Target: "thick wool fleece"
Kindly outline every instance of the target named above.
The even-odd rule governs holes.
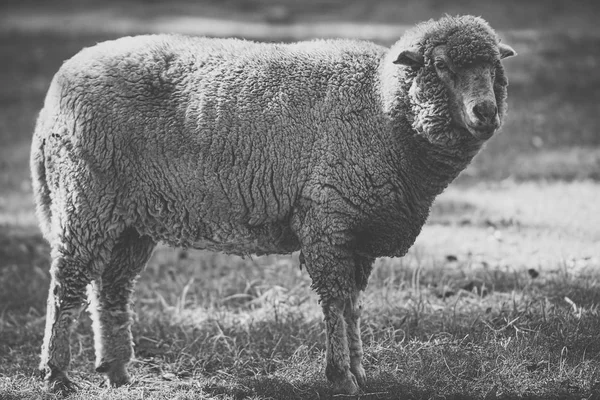
[[[398,116],[406,115],[411,123],[411,128],[418,133],[427,136],[428,141],[448,145],[460,143],[462,147],[469,144],[462,142],[470,136],[464,131],[455,127],[449,112],[447,94],[435,71],[432,54],[435,47],[445,45],[447,49],[447,54],[457,67],[464,68],[476,63],[491,63],[496,66],[495,73],[494,90],[500,121],[503,121],[506,111],[506,102],[508,82],[500,58],[498,47],[500,40],[495,32],[486,21],[479,17],[469,16],[454,17],[448,16],[440,19],[424,22],[407,31],[399,41],[388,52],[383,68],[384,81],[401,82],[384,88],[384,108],[389,111],[396,109]],[[399,69],[392,63],[402,49],[413,49],[425,57],[425,69]],[[419,87],[428,89],[412,94],[410,89],[416,78]],[[465,161],[470,162],[468,156]]]
[[[358,320],[358,292],[366,286],[374,258],[404,255],[419,233],[435,196],[467,165],[482,144],[466,131],[451,124],[447,95],[433,69],[429,55],[435,44],[446,43],[453,60],[458,64],[490,59],[497,63],[496,96],[503,117],[506,81],[498,60],[497,37],[480,18],[448,18],[418,26],[390,50],[371,43],[352,41],[317,41],[292,44],[264,44],[228,39],[211,39],[164,35],[132,37],[106,42],[84,50],[63,64],[52,82],[34,134],[31,163],[38,214],[44,234],[52,244],[53,279],[48,302],[49,315],[41,365],[52,384],[68,385],[68,328],[83,301],[85,286],[93,280],[92,301],[94,312],[98,370],[107,373],[112,385],[127,382],[123,366],[131,355],[128,302],[135,275],[140,271],[156,242],[242,254],[285,253],[300,250],[324,307],[328,336],[327,377],[349,387],[364,382]],[[398,49],[408,44],[417,46],[426,59],[425,67],[413,70],[393,64]]]
[[[66,209],[58,226],[82,230],[72,251],[98,252],[97,244],[84,238],[112,232],[117,236],[127,227],[134,227],[140,235],[179,246],[220,250],[232,253],[288,253],[307,246],[349,245],[369,257],[378,256],[370,251],[384,237],[397,235],[399,226],[395,213],[408,214],[406,210],[396,210],[388,204],[400,203],[394,168],[397,156],[388,150],[394,134],[379,103],[379,65],[386,49],[369,43],[346,41],[319,41],[286,45],[271,45],[232,40],[219,40],[170,36],[145,36],[107,42],[85,50],[65,63],[52,82],[36,135],[39,146],[33,153],[33,171],[42,170],[46,181],[36,183],[41,220],[50,206]],[[384,246],[386,254],[404,253],[409,245],[397,240]],[[324,297],[332,286],[316,277],[315,287]],[[404,225],[407,237],[414,237],[422,221]],[[378,229],[365,231],[365,226],[381,219]],[[334,279],[342,279],[343,274],[333,273]],[[407,223],[412,216],[401,216]]]

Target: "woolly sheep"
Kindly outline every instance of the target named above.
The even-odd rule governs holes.
[[[31,166],[37,213],[44,236],[51,244],[51,279],[40,367],[50,391],[67,392],[75,388],[67,374],[70,359],[69,332],[84,304],[88,284],[96,353],[96,371],[105,373],[111,387],[129,382],[126,366],[132,356],[130,298],[135,280],[158,243],[239,254],[290,253],[299,250],[323,307],[326,329],[326,376],[338,392],[353,394],[366,382],[359,325],[361,292],[365,289],[375,257],[405,255],[419,233],[434,199],[467,165],[483,144],[499,127],[505,114],[507,81],[500,60],[515,54],[480,17],[447,17],[417,25],[389,49],[368,42],[333,40],[278,44],[264,44],[232,39],[214,39],[164,35],[128,37],[86,48],[62,65],[52,81],[33,136]]]

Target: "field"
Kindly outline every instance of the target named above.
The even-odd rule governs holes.
[[[358,1],[305,2],[303,8],[290,1],[275,4],[267,0],[241,3],[235,1],[196,3],[180,1],[170,5],[156,1],[107,2],[102,8],[90,0],[79,2],[58,1],[51,7],[34,1],[7,2],[0,8],[0,21],[24,21],[23,16],[50,15],[47,19],[31,18],[31,26],[0,27],[0,174],[0,400],[48,398],[37,375],[49,276],[49,248],[38,229],[33,210],[28,164],[31,133],[48,84],[61,63],[83,47],[121,35],[158,26],[179,26],[176,17],[199,13],[216,24],[223,17],[241,36],[265,40],[290,40],[339,25],[341,34],[374,31],[358,27],[381,25],[373,39],[388,45],[396,39],[385,35],[396,22],[400,27],[445,13],[476,13],[488,19],[520,56],[505,62],[509,79],[509,115],[502,131],[437,201],[417,243],[403,259],[378,259],[366,292],[362,330],[368,383],[360,399],[600,399],[600,102],[600,28],[594,20],[600,10],[593,1],[567,2],[501,2],[462,0],[446,5],[438,1],[408,2],[399,9],[396,2],[382,0],[367,6]],[[299,268],[298,255],[241,258],[214,253],[158,247],[138,282],[135,301],[136,319],[133,329],[136,357],[130,368],[134,384],[118,389],[107,388],[93,369],[94,355],[89,316],[85,312],[72,336],[72,376],[82,388],[71,399],[297,399],[348,398],[333,395],[324,375],[324,335],[321,311],[306,271]],[[107,15],[119,16],[119,29],[103,20]],[[193,21],[185,19],[182,30],[194,29]],[[78,18],[79,23],[64,23],[64,15]],[[317,24],[314,31],[299,28]]]

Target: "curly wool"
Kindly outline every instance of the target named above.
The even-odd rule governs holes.
[[[445,89],[437,76],[432,55],[434,48],[440,45],[446,45],[448,55],[456,67],[466,67],[475,63],[493,63],[496,67],[494,90],[500,121],[504,120],[507,107],[506,101],[508,81],[503,67],[499,59],[498,45],[500,40],[495,32],[483,18],[471,16],[446,16],[440,19],[423,22],[408,30],[391,48],[382,67],[384,80],[389,83],[397,80],[398,84],[383,88],[383,106],[388,112],[398,116],[406,115],[411,129],[427,138],[428,141],[442,145],[468,145],[469,134],[455,127],[448,109],[448,97]],[[396,68],[392,62],[402,49],[414,49],[424,57],[425,64],[423,69]],[[411,88],[416,79],[418,87],[426,87],[427,90],[411,94]]]
[[[318,237],[332,245],[355,243],[356,252],[367,257],[404,254],[419,233],[434,197],[467,165],[481,145],[472,136],[453,126],[447,106],[448,98],[428,59],[421,73],[392,64],[398,46],[418,44],[426,56],[436,44],[451,43],[458,48],[449,53],[468,54],[474,45],[481,57],[486,49],[497,57],[496,36],[482,19],[448,17],[418,25],[389,50],[370,43],[351,41],[320,41],[281,45],[172,36],[150,36],[120,39],[87,49],[64,64],[52,83],[35,135],[32,165],[40,219],[50,237],[50,205],[72,208],[82,215],[63,214],[62,226],[81,225],[81,220],[92,218],[112,233],[133,226],[142,235],[177,246],[204,248],[238,254],[291,252]],[[504,111],[506,79],[498,62],[497,86],[500,110]],[[86,203],[62,193],[60,180],[69,182],[75,192],[84,191]],[[93,245],[94,232],[77,232],[84,247]],[[324,297],[330,285],[317,275],[314,286]],[[415,80],[428,89],[415,94],[409,90]],[[413,139],[415,133],[427,140]]]
[[[99,44],[66,61],[52,81],[32,139],[31,167],[38,218],[52,249],[52,276],[41,365],[50,384],[68,387],[69,328],[83,304],[86,286],[93,281],[92,300],[98,371],[106,373],[112,385],[121,385],[129,379],[124,369],[132,354],[129,301],[134,281],[157,242],[238,254],[289,253],[301,249],[313,286],[323,304],[328,335],[326,375],[355,394],[353,379],[366,380],[361,364],[358,293],[365,289],[375,257],[404,255],[413,244],[427,218],[433,200],[469,163],[483,143],[451,122],[447,94],[433,70],[429,54],[436,43],[447,43],[456,62],[469,62],[468,54],[483,58],[487,48],[497,59],[496,36],[479,18],[447,19],[421,24],[390,49],[366,42],[336,40],[281,44],[263,44],[238,40],[196,38],[166,35],[132,37]],[[425,66],[416,71],[393,64],[399,47],[416,44],[426,59]],[[498,61],[495,87],[502,118],[505,109],[506,81]]]
[[[422,53],[426,58],[430,58],[434,47],[444,44],[448,46],[448,54],[457,66],[466,66],[478,62],[493,62],[499,58],[498,43],[499,39],[496,33],[485,20],[479,17],[471,16],[462,16],[458,17],[446,16],[438,20],[431,20],[423,22],[408,30],[392,48],[392,53],[395,47],[406,47],[421,48]]]

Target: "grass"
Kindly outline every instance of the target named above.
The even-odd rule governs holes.
[[[552,208],[540,209],[525,203],[534,193],[577,192],[581,203],[600,193],[598,187],[590,182],[563,184],[560,189],[548,184],[519,184],[515,189],[486,184],[467,189],[452,189],[445,193],[434,209],[432,218],[415,247],[404,259],[378,259],[366,295],[362,332],[366,351],[365,362],[369,378],[364,398],[392,399],[402,392],[402,398],[481,398],[495,391],[497,398],[583,398],[595,395],[600,351],[598,306],[600,298],[597,245],[600,236],[599,225],[588,226],[585,211],[573,216],[564,211],[547,218]],[[89,318],[85,314],[73,337],[73,374],[84,389],[72,398],[285,398],[308,399],[329,397],[329,388],[322,374],[324,339],[320,310],[306,273],[299,269],[296,257],[260,257],[249,259],[197,251],[185,251],[162,247],[157,250],[137,286],[134,334],[137,358],[131,368],[136,383],[131,387],[115,390],[101,387],[101,378],[93,372],[93,346]],[[44,243],[35,235],[20,238],[34,258],[14,256],[14,264],[2,267],[0,291],[5,310],[0,323],[2,358],[19,361],[1,364],[0,392],[11,398],[35,398],[43,395],[35,371],[43,331],[45,290],[48,283]],[[581,240],[578,256],[532,256],[537,251],[562,244],[552,234],[560,230]],[[524,254],[501,257],[511,237],[538,237]]]
[[[520,55],[506,63],[511,84],[509,89],[510,113],[502,133],[493,139],[465,173],[439,198],[418,241],[404,259],[378,259],[366,292],[362,332],[368,381],[361,399],[600,399],[600,215],[597,204],[600,193],[600,136],[596,133],[600,100],[600,36],[596,27],[577,33],[548,22],[546,8],[527,31],[524,16],[535,12],[534,1],[512,20],[510,4],[494,3],[490,18]],[[133,332],[137,357],[130,367],[134,384],[117,390],[105,387],[100,376],[93,372],[93,346],[89,316],[85,312],[73,335],[72,375],[82,388],[71,399],[316,399],[333,397],[323,373],[324,337],[321,311],[306,272],[299,269],[297,255],[242,258],[220,254],[158,247],[137,285]],[[113,36],[93,34],[70,35],[14,32],[0,35],[0,69],[0,280],[0,400],[54,398],[44,393],[36,372],[43,332],[48,281],[48,248],[35,223],[27,163],[31,131],[51,77],[63,61],[82,48]],[[335,8],[337,19],[392,22],[391,3],[382,0],[361,20],[359,2],[326,3],[322,19]],[[463,0],[444,10],[436,1],[424,2],[411,15],[416,19],[472,8],[485,15],[486,3]],[[272,3],[253,1],[250,15]],[[560,21],[575,20],[571,8],[560,15]],[[165,5],[145,2],[149,14]],[[302,18],[318,13],[309,7]],[[404,13],[402,23],[412,22]],[[192,7],[183,1],[179,7]]]

